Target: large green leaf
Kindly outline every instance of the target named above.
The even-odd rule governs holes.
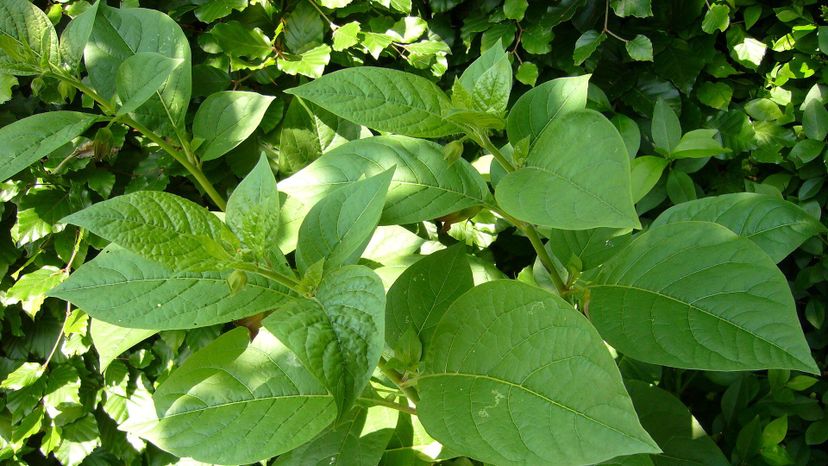
[[[262,155],[259,161],[236,188],[228,200],[225,220],[230,229],[239,237],[244,245],[255,253],[257,258],[267,258],[273,250],[277,249],[280,205],[275,177],[266,156]]]
[[[625,384],[643,426],[652,436],[664,453],[652,456],[653,463],[657,466],[689,465],[710,466],[727,466],[731,464],[725,457],[711,438],[706,434],[701,426],[681,401],[666,391],[636,380],[626,380]]]
[[[658,448],[639,424],[617,368],[601,338],[584,317],[559,297],[518,281],[502,280],[480,285],[460,297],[448,310],[438,325],[417,381],[420,400],[417,407],[420,419],[430,434],[452,450],[485,462],[501,465],[556,464],[590,464],[621,455],[659,452]]]
[[[59,47],[61,60],[72,72],[76,71],[83,57],[84,49],[92,32],[100,3],[100,1],[96,1],[92,6],[79,15],[73,18],[66,26],[61,34]]]
[[[251,135],[259,125],[269,106],[275,97],[262,95],[254,92],[232,91],[225,91],[212,94],[206,98],[197,111],[193,123],[193,136],[203,140],[197,151],[201,160],[206,161],[218,158],[237,146]]]
[[[376,130],[393,132],[414,137],[440,137],[460,132],[459,128],[447,121],[444,117],[450,106],[449,100],[442,90],[429,80],[415,75],[396,70],[364,66],[345,69],[328,74],[306,84],[285,91],[310,101],[341,117]]]
[[[0,5],[0,72],[16,75],[35,75],[49,69],[49,65],[59,65],[59,46],[56,32],[50,20],[42,10],[27,0],[4,0]]]
[[[587,99],[589,75],[568,78],[560,78],[545,82],[522,95],[514,104],[509,114],[507,122],[507,132],[509,140],[514,145],[528,136],[533,141],[542,133],[544,129],[558,118],[572,111],[585,109]]]
[[[289,298],[287,289],[277,283],[249,273],[246,285],[234,294],[227,284],[227,273],[209,272],[172,272],[162,266],[122,249],[107,249],[93,260],[83,265],[59,286],[48,294],[74,304],[96,319],[122,327],[161,330],[192,328],[224,323],[276,308]]]
[[[397,411],[380,406],[376,406],[369,409],[361,408],[354,409],[345,420],[335,425],[312,441],[279,457],[272,466],[292,466],[327,465],[334,464],[338,466],[377,466],[393,433],[397,420]]]
[[[133,55],[122,62],[118,69],[116,80],[116,92],[122,104],[117,111],[118,116],[133,112],[158,92],[175,68],[181,65],[183,60],[170,58],[155,52],[141,52]]]
[[[659,98],[654,106],[651,130],[654,146],[668,153],[672,151],[679,143],[681,136],[681,127],[678,117],[673,110],[663,98]]]
[[[121,354],[154,334],[158,331],[151,329],[141,329],[122,327],[97,319],[93,318],[90,324],[90,332],[94,346],[99,356],[99,364],[100,372],[103,373],[110,364]]]
[[[155,417],[139,423],[132,421],[128,429],[177,456],[218,464],[244,464],[266,459],[291,450],[312,439],[333,421],[337,412],[332,397],[316,379],[296,361],[295,356],[267,331],[261,330],[250,345],[247,328],[235,328],[192,356],[160,385],[154,393]]]
[[[396,166],[388,192],[385,206],[380,222],[384,224],[406,224],[435,219],[466,208],[485,204],[490,198],[489,189],[480,175],[469,163],[462,159],[451,163],[445,160],[440,146],[432,142],[400,136],[379,136],[352,141],[334,149],[304,169],[280,183],[280,189],[308,205],[312,205],[326,194],[343,185],[356,181],[363,176],[372,176]]]
[[[653,223],[651,227],[683,221],[705,221],[717,223],[726,227],[740,236],[750,239],[769,255],[777,263],[787,256],[807,239],[827,230],[820,222],[798,206],[785,200],[772,196],[754,193],[733,193],[690,201],[672,207],[659,215]]]
[[[334,396],[340,415],[344,416],[365,387],[378,362],[384,346],[385,306],[385,290],[379,277],[371,270],[363,266],[347,266],[325,274],[313,298],[291,301],[263,321],[263,325],[293,351],[306,368],[316,376]]]
[[[163,265],[174,271],[197,271],[220,270],[226,268],[238,246],[238,240],[223,222],[200,205],[170,193],[150,191],[139,191],[100,202],[64,218],[61,222],[78,225],[107,240]]]
[[[175,69],[154,96],[149,99],[134,116],[136,120],[164,135],[175,136],[177,130],[182,131],[191,93],[191,57],[189,43],[178,24],[168,16],[159,11],[137,8],[114,9],[101,4],[92,32],[84,51],[85,62],[91,84],[104,99],[110,99],[116,94],[116,82],[114,78],[122,62],[134,54],[142,52],[154,52],[173,59],[182,60],[182,64]]]
[[[367,245],[379,221],[386,194],[393,172],[389,169],[375,176],[346,185],[329,194],[310,209],[299,230],[298,244],[295,256],[298,269],[303,273],[310,266],[320,260],[325,259],[325,268],[333,268],[342,265],[356,262]]]
[[[525,166],[509,174],[498,183],[495,195],[498,202],[505,211],[521,220],[548,227],[571,230],[577,230],[601,227],[640,227],[632,199],[629,157],[623,140],[613,124],[600,114],[591,110],[571,111],[559,117],[541,133],[530,150]]]
[[[817,369],[800,327],[793,298],[785,277],[770,258],[755,244],[722,226],[708,222],[677,222],[655,227],[642,234],[602,266],[592,281],[589,315],[603,337],[621,352],[640,361],[676,367],[715,370],[750,370],[770,368],[785,368],[817,373]]]
[[[552,230],[543,233],[549,240],[546,247],[564,263],[569,263],[573,258],[577,258],[581,270],[588,270],[599,266],[615,254],[631,240],[631,233],[629,229],[596,228],[596,229],[571,231],[567,230]]]
[[[465,254],[465,246],[461,244],[430,254],[406,269],[394,283],[388,292],[388,299],[386,307],[386,340],[393,348],[401,336],[409,329],[413,329],[425,346],[427,346],[440,319],[455,299],[474,286],[471,269]]]
[[[509,61],[509,55],[499,46],[494,46],[489,49],[467,67],[459,79],[460,84],[470,93],[472,100],[472,110],[493,113],[497,115],[504,115],[508,104],[512,83],[512,67]]]
[[[0,159],[0,180],[4,181],[27,167],[36,161],[59,148],[81,134],[99,118],[95,115],[85,113],[66,111],[53,111],[45,113],[33,115],[0,128],[0,147],[4,148]]]

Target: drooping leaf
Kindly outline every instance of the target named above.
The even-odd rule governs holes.
[[[99,362],[100,372],[103,373],[107,368],[118,356],[142,341],[155,334],[157,330],[151,329],[141,329],[122,327],[97,319],[93,318],[90,325],[90,333],[96,350],[99,356]]]
[[[791,202],[771,196],[754,193],[734,193],[700,199],[672,207],[659,215],[653,223],[652,227],[683,221],[704,221],[717,223],[731,230],[740,236],[751,240],[773,259],[777,263],[786,257],[807,239],[826,230],[822,224],[804,210]]]
[[[717,224],[694,221],[664,224],[641,234],[623,250],[607,261],[592,280],[589,313],[591,319],[608,343],[626,355],[645,362],[675,367],[714,370],[749,370],[769,368],[787,368],[812,372],[817,370],[799,324],[791,291],[784,276],[769,257],[754,243]]]
[[[72,72],[76,71],[83,57],[84,49],[92,32],[100,2],[96,1],[93,5],[82,13],[71,20],[64,29],[60,37],[60,46],[59,44],[60,57],[63,62]]]
[[[116,80],[116,92],[121,102],[117,112],[118,116],[133,112],[153,96],[163,86],[175,68],[181,65],[183,60],[170,58],[155,52],[140,52],[124,60],[118,68]]]
[[[588,30],[581,35],[576,42],[573,54],[573,60],[576,65],[580,65],[589,58],[606,39],[608,37],[605,33],[594,30]]]
[[[408,329],[413,329],[423,344],[427,346],[440,319],[454,300],[474,286],[471,269],[466,258],[464,245],[457,245],[447,249],[430,254],[406,269],[389,289],[386,310],[386,320],[385,339],[391,347],[396,349],[395,344]]]
[[[633,201],[637,203],[657,184],[669,162],[669,161],[663,158],[654,156],[643,156],[635,158],[631,162],[631,177],[633,196]]]
[[[489,112],[499,115],[505,114],[512,85],[512,68],[508,58],[510,56],[500,47],[496,46],[489,49],[467,67],[459,79],[459,83],[470,92],[472,100],[472,110],[484,112]]]
[[[393,169],[389,169],[377,175],[346,185],[327,195],[309,211],[299,230],[298,244],[296,252],[296,264],[301,273],[318,261],[324,259],[326,269],[356,262],[370,239],[379,221],[387,192],[393,173]]]
[[[507,122],[507,133],[510,141],[514,145],[528,136],[534,140],[550,125],[558,118],[569,112],[584,109],[587,101],[589,74],[577,77],[561,78],[548,81],[523,94],[514,104],[509,114]]]
[[[576,230],[600,227],[638,227],[639,223],[632,200],[629,159],[623,139],[609,120],[591,109],[566,113],[560,117],[542,132],[530,150],[525,166],[509,174],[498,183],[495,196],[499,204],[505,211],[521,220],[553,228]]]
[[[27,167],[38,160],[59,148],[81,134],[98,120],[98,116],[86,113],[67,111],[52,111],[50,112],[33,115],[0,128],[0,145],[3,149],[3,153],[0,157],[0,180],[4,181]]]
[[[311,206],[324,196],[340,186],[357,181],[363,176],[374,176],[395,166],[380,224],[407,224],[438,218],[463,209],[484,204],[490,199],[489,189],[479,173],[464,160],[458,160],[451,164],[444,159],[441,146],[432,142],[400,136],[379,136],[352,141],[334,149],[304,169],[280,183],[279,189]]]
[[[293,351],[306,368],[318,378],[334,397],[340,416],[344,416],[365,388],[378,362],[384,346],[385,308],[385,293],[381,280],[373,271],[363,266],[347,266],[325,274],[313,299],[292,300],[263,321],[263,325]]]
[[[572,257],[576,257],[580,263],[583,270],[588,270],[601,265],[631,241],[631,232],[627,229],[597,228],[596,229],[572,231],[568,230],[551,230],[544,233],[549,239],[547,243],[547,248],[564,262],[569,262]]]
[[[280,137],[280,173],[293,173],[304,167],[318,158],[324,153],[349,141],[361,138],[362,127],[330,113],[319,107],[308,102],[304,102],[299,98],[294,98],[288,107],[282,126]]]
[[[416,382],[421,399],[417,406],[419,417],[430,434],[453,451],[485,462],[503,465],[545,464],[589,464],[625,454],[659,452],[658,448],[639,424],[617,368],[598,334],[586,319],[560,298],[522,282],[501,280],[480,285],[465,294],[452,304],[438,325]],[[565,384],[549,383],[555,380],[567,380]]]
[[[174,271],[198,271],[221,270],[228,267],[228,263],[238,244],[238,240],[223,222],[200,205],[170,193],[151,191],[139,191],[100,202],[64,218],[61,222],[78,225],[107,240],[163,265]]]
[[[154,52],[172,59],[181,60],[181,64],[171,72],[168,79],[134,116],[136,120],[164,135],[175,136],[177,130],[184,130],[184,119],[189,103],[191,92],[191,57],[189,43],[178,24],[168,16],[159,11],[139,8],[116,9],[100,4],[91,35],[84,51],[85,63],[91,85],[105,99],[111,99],[116,93],[116,83],[114,79],[121,64],[132,55],[143,52]]]
[[[204,140],[196,151],[202,161],[213,160],[223,155],[239,145],[243,141],[249,137],[258,126],[275,97],[262,95],[254,92],[236,91],[225,91],[212,94],[206,98],[197,111],[193,123],[193,136]]]
[[[27,0],[4,0],[0,6],[0,53],[0,72],[23,76],[40,74],[44,70],[48,70],[48,64],[59,66],[59,45],[56,32],[50,20],[42,10]]]
[[[162,330],[195,328],[227,322],[276,308],[288,299],[288,290],[279,284],[254,274],[249,274],[246,285],[234,294],[227,283],[227,272],[174,272],[125,250],[112,248],[106,250],[93,260],[83,265],[59,286],[51,291],[49,295],[71,302],[95,319],[122,327]]]
[[[725,457],[711,438],[705,434],[702,427],[680,400],[664,390],[636,380],[626,380],[625,384],[643,426],[663,450],[663,454],[651,456],[655,466],[666,466],[678,464],[693,464],[715,466],[727,466],[731,464]]]
[[[267,258],[272,250],[277,249],[280,204],[275,177],[266,156],[262,155],[256,165],[237,187],[228,200],[225,220],[228,226],[241,240],[244,245],[252,250],[258,258]]]
[[[629,55],[633,60],[640,61],[653,61],[653,47],[652,43],[648,37],[642,34],[638,34],[633,38],[625,43],[625,47]]]
[[[244,464],[266,459],[287,452],[312,439],[332,422],[336,414],[333,398],[284,345],[266,331],[261,330],[251,344],[246,328],[235,328],[189,358],[158,387],[153,396],[155,408],[152,418],[143,421],[131,420],[126,428],[174,455],[211,463],[228,464]],[[244,432],[244,435],[228,435],[228,432]]]
[[[432,82],[424,78],[396,70],[364,66],[336,71],[299,87],[288,89],[287,93],[299,96],[343,118],[379,131],[387,131],[415,137],[440,137],[458,133],[460,129],[443,118],[450,106],[449,98]]]

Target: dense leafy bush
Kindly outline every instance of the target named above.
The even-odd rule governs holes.
[[[409,464],[824,464],[828,458],[818,446],[828,440],[825,311],[828,295],[823,212],[826,176],[828,11],[812,0],[789,3],[620,0],[503,1],[309,0],[280,2],[211,0],[106,3],[4,1],[0,6],[0,169],[3,202],[0,266],[3,270],[0,357],[0,459],[9,463],[172,464],[183,458],[218,464]]]

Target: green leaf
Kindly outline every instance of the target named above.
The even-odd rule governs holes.
[[[607,342],[627,356],[645,362],[675,367],[712,370],[750,370],[770,368],[787,368],[816,373],[817,369],[801,330],[791,292],[785,277],[766,254],[752,242],[719,225],[707,222],[679,222],[657,226],[642,234],[604,265],[593,279],[589,312],[591,319]]]
[[[39,269],[23,276],[7,291],[4,300],[4,305],[19,303],[25,312],[33,319],[40,309],[49,291],[66,279],[66,273],[54,266],[44,266]]]
[[[352,21],[336,29],[332,35],[333,45],[332,43],[333,50],[339,52],[347,49],[357,44],[359,41],[358,35],[361,31],[361,24],[357,21]]]
[[[781,443],[786,437],[788,429],[788,421],[787,416],[782,416],[772,421],[765,426],[762,433],[761,440],[762,447],[769,447]]]
[[[580,65],[594,53],[601,44],[606,40],[607,36],[606,34],[597,32],[596,30],[588,30],[581,35],[576,42],[573,54],[573,60],[575,65]]]
[[[531,62],[525,61],[520,64],[514,77],[520,82],[529,86],[534,86],[536,82],[539,75],[539,71],[537,65]]]
[[[648,17],[653,15],[651,3],[651,0],[611,0],[611,5],[616,15],[622,17],[632,16],[641,18]]]
[[[356,262],[367,245],[380,218],[386,195],[394,170],[388,169],[381,173],[361,181],[348,184],[327,195],[315,205],[308,213],[300,228],[296,259],[298,269],[302,274],[310,266],[320,260],[325,260],[325,269],[331,269],[343,265]]]
[[[397,416],[397,412],[389,408],[377,406],[368,409],[362,408],[354,409],[345,420],[335,425],[312,441],[279,457],[272,466],[297,466],[335,464],[339,466],[374,466],[379,465],[386,447],[394,432]]]
[[[497,115],[505,114],[512,85],[512,68],[508,58],[508,54],[499,46],[494,46],[486,51],[466,68],[459,79],[460,84],[471,94],[472,102],[472,110],[493,113]]]
[[[313,78],[318,78],[323,75],[325,67],[329,62],[331,49],[328,45],[321,45],[297,55],[286,55],[277,59],[277,64],[279,69],[289,75],[295,75],[299,74]]]
[[[357,181],[363,176],[374,176],[395,166],[380,224],[406,224],[435,219],[466,208],[485,204],[491,196],[485,182],[476,170],[465,160],[458,160],[451,165],[444,159],[441,146],[432,142],[400,136],[378,136],[349,142],[332,150],[303,170],[279,183],[281,190],[309,206],[342,185]]]
[[[362,127],[330,113],[315,105],[297,98],[293,98],[283,119],[280,137],[280,164],[279,168],[281,173],[293,173],[322,156],[322,154],[351,140],[360,139]]]
[[[316,9],[308,2],[299,2],[284,19],[285,28],[284,43],[290,52],[300,54],[322,44],[325,24]]]
[[[41,158],[51,153],[81,134],[98,120],[98,116],[92,114],[67,111],[52,111],[45,113],[37,114],[11,123],[0,128],[0,145],[3,149],[3,153],[0,157],[0,180],[5,180],[21,171]]]
[[[648,37],[638,33],[634,38],[625,43],[625,47],[630,57],[637,61],[653,61],[653,47],[652,43]]]
[[[180,457],[189,457],[202,462],[225,464],[242,464],[260,461],[289,451],[311,440],[333,421],[337,412],[332,397],[316,379],[297,362],[296,356],[268,332],[261,330],[251,344],[246,328],[235,328],[189,358],[158,387],[153,396],[155,412],[145,414],[153,417],[142,422],[131,419],[126,429],[147,439],[160,448]],[[243,432],[245,435],[228,435],[229,432]]]
[[[663,98],[659,98],[654,106],[652,125],[652,135],[654,146],[668,153],[672,152],[679,142],[682,135],[681,127],[678,117],[672,109]]]
[[[24,362],[10,373],[0,384],[0,388],[8,390],[20,390],[31,385],[41,378],[46,368],[37,362]]]
[[[632,119],[621,114],[616,114],[611,120],[612,122],[618,130],[624,140],[628,155],[632,160],[637,154],[641,144],[641,133],[638,124]]]
[[[471,269],[465,253],[465,245],[459,244],[447,249],[433,253],[418,261],[406,269],[389,289],[386,310],[386,318],[385,339],[392,348],[396,349],[398,341],[407,330],[413,329],[425,348],[428,345],[438,323],[450,305],[461,295],[474,286]]]
[[[828,92],[826,92],[825,87],[815,84],[808,92],[803,103],[799,109],[803,111],[802,120],[802,125],[806,136],[811,139],[823,141],[828,135],[828,111],[825,106],[828,104]]]
[[[731,49],[730,55],[735,61],[748,68],[755,70],[757,69],[766,53],[767,47],[763,42],[750,37],[737,38],[734,42],[728,41]],[[728,33],[734,29],[732,27]]]
[[[182,64],[183,60],[170,58],[154,52],[142,52],[131,56],[122,62],[118,69],[116,80],[116,92],[121,103],[116,115],[119,116],[134,112],[142,105],[159,91],[174,70]]]
[[[526,0],[506,0],[503,4],[503,13],[506,18],[514,20],[519,21],[523,20],[523,16],[529,6],[529,2]]]
[[[8,102],[12,97],[12,88],[19,85],[19,83],[16,77],[0,72],[0,104]]]
[[[0,55],[0,72],[22,76],[39,74],[50,65],[59,66],[59,46],[56,32],[50,20],[42,10],[27,0],[4,0],[0,7]]]
[[[197,149],[197,153],[202,161],[213,160],[225,154],[237,146],[251,135],[259,125],[267,110],[275,97],[262,95],[254,92],[234,91],[224,91],[212,94],[203,101],[196,113],[193,123],[193,136],[204,141]]]
[[[633,197],[633,201],[636,203],[642,199],[657,184],[669,162],[664,158],[653,156],[643,156],[635,158],[631,162],[631,182]]]
[[[197,271],[220,270],[227,268],[232,254],[237,248],[238,240],[228,228],[218,218],[203,207],[188,200],[165,192],[139,191],[103,201],[66,217],[61,222],[79,225],[93,233],[149,259],[164,265],[174,271]]]
[[[658,444],[664,453],[653,457],[655,464],[694,464],[710,466],[727,466],[731,464],[725,457],[712,439],[704,432],[703,428],[681,401],[665,390],[634,380],[625,380],[626,386],[642,425]]]
[[[569,112],[556,119],[538,138],[530,150],[525,167],[509,174],[498,183],[495,195],[499,204],[505,211],[521,220],[548,227],[575,230],[603,227],[640,227],[632,200],[629,159],[623,140],[611,122],[597,112],[590,110]]]
[[[195,9],[194,14],[199,21],[206,23],[211,23],[218,19],[225,17],[231,14],[233,10],[242,11],[248,6],[248,0],[207,0]]]
[[[74,18],[67,24],[60,37],[60,44],[59,46],[60,56],[64,64],[74,73],[77,69],[83,57],[84,49],[92,32],[97,15],[100,2],[96,1],[93,5]]]
[[[575,231],[567,230],[550,230],[544,233],[549,239],[546,246],[547,250],[553,255],[558,255],[568,261],[572,258],[577,258],[581,265],[583,270],[588,270],[599,266],[631,241],[631,234],[629,229],[596,228],[596,229]]]
[[[184,130],[184,119],[188,108],[191,92],[191,57],[189,43],[178,24],[168,16],[159,11],[137,8],[114,9],[101,4],[96,17],[92,33],[84,50],[85,62],[89,80],[94,88],[104,99],[111,100],[116,93],[116,82],[115,77],[120,66],[127,58],[141,52],[154,52],[175,60],[181,60],[181,64],[172,71],[166,81],[154,96],[150,98],[134,116],[136,120],[155,131],[167,136],[176,136],[176,130]]]
[[[751,118],[762,121],[773,121],[781,118],[783,114],[778,105],[770,99],[764,98],[759,98],[747,102],[744,107],[745,111]]]
[[[818,46],[820,50],[821,50],[823,54],[828,55],[828,26],[819,26],[818,31]]]
[[[705,198],[672,207],[659,215],[653,223],[652,227],[683,221],[704,221],[717,223],[729,229],[738,235],[752,241],[769,255],[777,263],[786,257],[809,238],[827,230],[820,222],[795,204],[776,197],[753,193],[735,193]]]
[[[449,100],[442,90],[429,80],[415,75],[395,70],[363,66],[345,69],[328,74],[301,86],[285,91],[310,101],[341,117],[376,130],[393,132],[414,137],[442,137],[460,132],[459,128],[445,120],[444,116],[450,108]]]
[[[123,353],[142,341],[157,333],[155,329],[139,329],[122,327],[97,319],[92,319],[90,326],[90,332],[92,340],[99,357],[99,364],[100,372],[103,373],[114,360]]]
[[[526,92],[515,102],[508,116],[507,125],[507,132],[510,142],[514,145],[528,136],[534,141],[542,132],[558,118],[570,112],[584,109],[586,105],[590,75],[584,75],[575,77],[555,79],[544,83]]]
[[[306,368],[317,377],[334,397],[340,416],[344,416],[365,388],[378,362],[384,346],[385,308],[385,290],[379,277],[371,270],[363,266],[347,266],[324,274],[313,299],[292,300],[263,321],[263,326],[293,351]]]
[[[709,9],[705,15],[702,24],[702,30],[709,34],[713,34],[716,29],[723,32],[729,27],[730,21],[729,15],[730,11],[729,7],[725,4],[713,4]]]
[[[560,298],[532,286],[515,281],[500,280],[483,284],[466,293],[453,303],[437,326],[417,381],[420,398],[417,408],[420,419],[430,434],[452,451],[485,462],[501,465],[554,464],[590,464],[621,455],[659,452],[658,448],[639,424],[617,368],[598,334],[586,319]],[[553,384],[552,380],[567,380],[566,384]]]
[[[93,260],[83,265],[59,286],[51,291],[49,295],[71,302],[94,318],[121,327],[161,330],[186,329],[224,323],[276,308],[288,299],[288,290],[279,284],[254,274],[249,274],[247,284],[238,293],[232,293],[226,282],[227,272],[183,272],[175,273],[155,263],[122,249],[108,248]]]
[[[733,90],[728,84],[721,82],[714,83],[710,82],[705,82],[697,87],[697,95],[700,102],[715,109],[723,110],[727,110],[733,95]]]
[[[671,151],[669,155],[672,159],[695,158],[701,158],[714,156],[730,151],[722,146],[719,142],[713,139],[719,130],[711,129],[697,129],[684,134],[677,145]]]
[[[258,258],[266,259],[277,244],[280,204],[275,177],[266,156],[262,155],[259,161],[236,188],[228,200],[225,220],[227,225],[241,240],[243,244],[254,252]]]
[[[237,21],[229,21],[217,24],[205,35],[201,36],[202,47],[209,53],[217,53],[224,52],[233,57],[247,57],[253,59],[265,59],[273,53],[273,47],[270,41],[259,28],[249,28]],[[210,44],[204,44],[204,40],[209,40]]]

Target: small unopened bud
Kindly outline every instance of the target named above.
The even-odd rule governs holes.
[[[113,139],[114,139],[112,131],[107,127],[102,127],[96,133],[93,142],[94,157],[98,160],[102,160],[111,155],[113,146]]]
[[[463,153],[464,149],[463,143],[457,140],[450,142],[443,147],[443,154],[444,158],[448,163],[450,165],[460,159]]]
[[[227,278],[227,282],[232,294],[235,294],[242,290],[247,283],[247,276],[245,272],[241,270],[234,270]]]

